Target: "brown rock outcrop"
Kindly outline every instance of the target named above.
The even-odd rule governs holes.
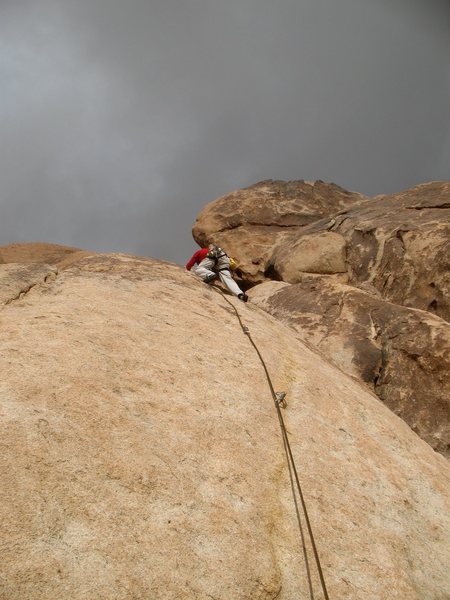
[[[362,380],[397,414],[436,450],[450,458],[450,324],[436,316],[420,310],[407,308],[390,303],[356,288],[338,283],[331,278],[316,276],[304,276],[303,281],[295,286],[282,283],[265,283],[255,287],[249,293],[252,300],[278,319],[292,326],[304,340],[314,345],[324,355],[345,372]]]
[[[290,236],[277,248],[269,262],[269,269],[279,274],[283,272],[283,266],[290,263],[292,246],[300,243],[302,235],[308,237],[331,232],[338,234],[346,241],[346,259],[349,281],[352,285],[370,284],[378,290],[384,299],[402,305],[429,311],[450,321],[450,182],[433,182],[418,186],[394,195],[379,197],[342,211],[331,219],[319,221]],[[336,249],[336,261],[342,253]],[[308,272],[321,273],[312,269]]]
[[[251,283],[265,281],[265,271],[274,247],[287,237],[291,239],[292,235],[302,230],[305,226],[356,204],[362,203],[368,199],[361,194],[347,191],[334,184],[330,184],[319,181],[309,182],[301,180],[288,182],[267,180],[225,196],[207,205],[200,213],[193,227],[193,237],[200,246],[213,242],[224,246],[230,254],[238,258],[240,271],[244,280]]]
[[[121,255],[88,256],[0,308],[0,409],[1,533],[0,596],[6,600],[165,599],[186,598],[226,600],[292,600],[309,596],[289,482],[276,415],[261,364],[229,305],[219,294],[176,265]],[[288,407],[284,412],[328,588],[330,598],[442,600],[450,591],[449,465],[368,391],[302,344],[294,331],[253,306],[236,304],[266,360],[277,390],[287,391]],[[315,597],[320,598],[318,582],[314,574]]]
[[[289,244],[289,248],[284,244],[274,251],[271,261],[274,273],[278,274],[281,280],[290,283],[297,283],[302,280],[305,273],[328,274],[347,274],[346,257],[346,241],[342,236],[333,232],[323,232],[300,236]]]

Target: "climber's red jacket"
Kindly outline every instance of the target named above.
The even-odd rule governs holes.
[[[191,269],[194,265],[195,264],[200,264],[206,257],[208,253],[208,248],[203,248],[194,253],[194,254],[188,262],[185,267],[187,270],[191,270]]]

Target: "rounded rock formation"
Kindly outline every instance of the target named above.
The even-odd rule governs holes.
[[[2,522],[0,596],[8,600],[162,599],[189,598],[225,600],[293,600],[309,594],[300,538],[276,412],[261,362],[225,298],[179,266],[125,255],[87,255],[49,279],[37,283],[1,307],[0,361],[1,455],[0,517]],[[275,388],[287,392],[288,406],[284,414],[330,598],[436,600],[448,594],[450,466],[372,394],[299,341],[297,333],[257,308],[232,300],[267,363]],[[320,583],[311,561],[313,590],[320,598]]]
[[[199,245],[204,246],[210,243],[216,243],[224,247],[228,253],[238,259],[240,276],[245,282],[253,284],[266,280],[265,272],[275,247],[285,240],[289,241],[306,226],[346,208],[365,202],[367,198],[361,194],[347,191],[334,184],[330,184],[320,181],[310,182],[302,180],[288,182],[267,180],[225,196],[205,206],[199,215],[193,227],[193,236]]]

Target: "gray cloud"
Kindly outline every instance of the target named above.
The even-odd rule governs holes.
[[[447,2],[412,0],[256,0],[159,0],[77,0],[4,1],[0,9],[1,146],[0,153],[0,243],[34,240],[62,243],[98,250],[134,252],[182,262],[194,247],[189,228],[202,205],[236,188],[269,178],[326,180],[369,194],[393,192],[423,181],[448,178],[450,159],[449,113],[450,99],[450,8]]]

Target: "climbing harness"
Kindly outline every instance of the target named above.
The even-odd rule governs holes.
[[[288,465],[291,488],[299,527],[307,575],[310,598],[314,600],[314,594],[312,584],[311,575],[301,517],[297,499],[297,493],[300,501],[307,529],[316,564],[316,566],[325,600],[329,599],[322,568],[315,541],[307,509],[292,452],[287,431],[281,409],[287,408],[286,396],[286,392],[275,392],[267,366],[256,344],[252,338],[248,327],[243,324],[240,314],[234,305],[219,288],[213,288],[220,293],[236,314],[242,330],[249,340],[256,352],[263,367],[276,409],[282,435],[284,448]]]
[[[221,248],[217,246],[215,246],[215,247],[209,250],[207,256],[209,258],[217,261],[220,258],[227,256],[226,252]]]
[[[217,246],[215,246],[209,250],[207,256],[209,259],[214,261],[214,266],[216,266],[220,258],[222,258],[228,256],[225,251],[221,248]],[[230,265],[229,265],[217,269],[217,272],[230,270]],[[231,259],[229,259],[229,260],[231,264]]]
[[[229,270],[233,271],[237,269],[237,263],[235,259],[227,254],[223,249],[215,245],[214,248],[212,248],[208,251],[207,258],[214,260],[217,265],[219,258],[228,257],[229,262],[229,266],[218,269],[220,271]]]

